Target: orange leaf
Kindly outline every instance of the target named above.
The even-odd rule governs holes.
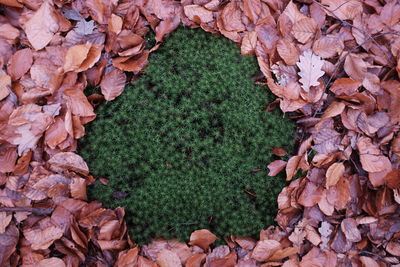
[[[359,86],[360,88],[361,83],[360,81],[351,79],[352,78],[340,78],[336,80],[335,81],[330,88],[330,92],[331,91],[337,95],[341,95],[344,94],[350,96],[356,94],[358,91]]]
[[[189,245],[196,245],[200,247],[204,250],[208,250],[210,244],[214,243],[217,238],[215,235],[208,230],[206,229],[200,229],[202,230],[197,230],[191,233]]]
[[[313,38],[317,29],[317,25],[314,19],[306,17],[299,20],[293,25],[292,32],[294,36],[299,42],[304,44],[308,42],[311,38]]]
[[[344,110],[346,106],[343,102],[339,102],[335,101],[330,104],[321,117],[322,118],[329,118],[334,117],[341,114]]]
[[[203,263],[204,263],[206,258],[206,254],[202,253],[198,254],[195,254],[190,257],[187,261],[185,265],[187,267],[201,267]]]
[[[292,43],[285,39],[280,39],[278,42],[277,46],[277,50],[279,54],[280,57],[284,60],[287,65],[295,65],[296,63],[299,59],[299,54],[297,49]]]
[[[43,48],[50,42],[54,35],[59,29],[57,17],[56,17],[54,8],[49,0],[46,0],[30,19],[23,25],[24,30],[27,36],[27,38],[35,50],[39,50]]]
[[[275,176],[281,171],[284,169],[287,163],[286,161],[280,160],[275,160],[266,167],[271,171],[269,171],[268,176]]]
[[[13,81],[17,80],[23,76],[30,68],[33,62],[33,57],[32,52],[30,48],[26,48],[26,49],[19,50],[14,54],[11,57],[8,62],[7,67],[8,74],[10,75]]]
[[[281,249],[281,243],[275,240],[264,240],[262,241],[258,241],[256,245],[256,246],[252,252],[251,257],[252,258],[258,261],[262,262],[268,260],[274,253],[280,249]]]
[[[103,78],[100,84],[102,94],[103,94],[105,99],[108,101],[114,100],[117,97],[123,92],[126,82],[126,76],[124,72],[118,69],[114,69],[109,73],[103,76]]]
[[[201,6],[195,5],[188,5],[184,6],[184,12],[185,14],[189,19],[198,23],[206,23],[210,22],[214,20],[213,16],[213,12],[208,10]]]
[[[331,165],[328,169],[326,173],[326,187],[334,186],[339,180],[342,177],[345,170],[345,167],[343,163],[342,162],[338,162]]]

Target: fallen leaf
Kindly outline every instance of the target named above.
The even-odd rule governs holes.
[[[13,222],[6,228],[5,232],[0,234],[0,244],[1,242],[0,251],[0,266],[5,266],[9,265],[9,259],[14,252],[18,243],[19,237],[19,233],[18,229]]]
[[[243,5],[243,9],[244,15],[245,15],[255,24],[258,20],[260,13],[261,15],[262,8],[261,1],[259,0],[244,0]]]
[[[11,57],[8,62],[7,67],[8,74],[10,75],[13,81],[20,79],[30,68],[33,62],[33,56],[32,52],[30,48],[24,48],[26,49],[19,50],[14,54]]]
[[[252,250],[251,258],[261,262],[267,261],[274,253],[280,249],[281,249],[281,245],[278,241],[274,240],[261,240],[263,241],[258,241],[253,251]]]
[[[327,14],[336,18],[343,20],[352,20],[363,11],[362,3],[360,1],[356,0],[322,0],[321,3],[322,5],[326,6],[328,11]]]
[[[293,25],[292,32],[294,36],[299,42],[304,44],[308,42],[311,38],[313,38],[317,29],[317,25],[313,18],[309,18],[307,17],[299,20]]]
[[[45,0],[38,10],[35,13],[23,26],[24,30],[26,34],[27,38],[35,50],[39,50],[43,48],[50,42],[54,35],[59,29],[58,23],[53,6],[51,1]]]
[[[360,81],[351,79],[352,78],[340,78],[336,80],[335,81],[330,88],[330,92],[331,91],[337,95],[346,95],[351,96],[357,93],[358,93],[358,88],[360,87],[361,83]]]
[[[84,71],[90,68],[100,59],[101,51],[102,47],[98,45],[93,44],[86,42],[88,43],[73,46],[68,49],[65,58],[64,67],[63,65],[64,72],[73,71],[79,72]]]
[[[302,84],[302,88],[307,92],[309,92],[311,86],[317,86],[321,83],[317,80],[324,75],[324,71],[321,70],[322,66],[323,66],[324,62],[320,57],[314,54],[311,50],[306,50],[300,57],[300,61],[295,64],[300,68],[300,72],[297,74],[301,77],[300,81]]]
[[[224,29],[227,31],[239,32],[245,30],[245,27],[242,22],[242,15],[239,8],[238,7],[236,2],[229,2],[223,9],[221,14],[221,18],[224,26]]]
[[[325,111],[323,115],[321,117],[322,119],[334,117],[340,115],[344,110],[346,106],[345,103],[341,102],[339,102],[335,101],[331,103]]]
[[[195,254],[190,257],[187,261],[185,266],[188,267],[200,267],[204,265],[201,265],[205,262],[206,258],[207,255],[203,253],[198,253],[200,254]]]
[[[48,162],[53,169],[58,170],[69,170],[74,171],[80,173],[84,175],[88,175],[89,171],[87,164],[85,162],[82,157],[72,152],[60,152],[52,156]]]
[[[195,21],[199,23],[207,23],[213,21],[213,12],[201,6],[195,5],[188,5],[184,6],[184,12],[185,14],[190,20]]]
[[[177,267],[182,266],[179,258],[177,254],[169,250],[165,249],[164,249],[162,250],[161,250],[157,257],[157,264],[161,267]]]
[[[370,257],[364,256],[360,256],[359,259],[364,266],[367,267],[367,266],[370,267],[380,267],[380,266],[375,260]]]
[[[279,54],[280,57],[284,60],[287,65],[295,65],[296,63],[299,59],[299,54],[297,49],[292,43],[285,39],[282,39],[278,41],[277,46],[277,50]]]
[[[286,161],[280,160],[276,160],[272,162],[266,167],[270,170],[269,171],[268,176],[275,176],[281,171],[284,169],[287,163]]]
[[[355,80],[363,81],[367,72],[367,63],[357,54],[352,53],[348,54],[345,60],[344,67],[345,72],[349,75],[349,77]]]
[[[54,241],[62,237],[63,233],[62,229],[54,225],[51,225],[44,228],[45,229],[35,228],[30,228],[24,231],[23,232],[23,233],[25,237],[31,244],[33,249],[35,250],[46,249],[52,245]]]
[[[204,250],[207,251],[209,247],[210,244],[214,243],[217,238],[215,235],[208,230],[206,229],[200,229],[202,230],[197,230],[191,233],[189,245],[196,245],[200,247]]]
[[[333,164],[327,169],[326,176],[326,187],[334,186],[344,174],[345,168],[344,164],[342,162],[338,162]]]
[[[7,215],[7,213],[5,212],[0,212],[0,234],[3,234],[6,230],[6,229],[10,223],[12,219],[12,214]]]
[[[355,219],[351,218],[347,218],[343,220],[341,224],[341,228],[347,239],[348,240],[352,242],[358,242],[362,240],[361,234],[358,228],[357,227],[357,223]]]
[[[124,72],[118,69],[114,69],[109,73],[103,76],[103,78],[100,84],[102,94],[103,94],[105,99],[108,101],[114,100],[117,97],[122,93],[125,87],[126,83],[126,76]]]
[[[127,267],[132,266],[137,264],[138,258],[139,249],[140,248],[137,247],[119,252],[117,260],[115,264],[116,266],[123,267]]]
[[[37,263],[37,266],[40,267],[62,267],[66,266],[66,265],[62,259],[54,257],[50,257],[52,258],[48,258],[44,259]]]
[[[0,172],[6,173],[8,172],[12,172],[14,169],[18,155],[16,149],[12,147],[9,148],[0,150]]]
[[[242,40],[241,49],[241,54],[243,55],[247,55],[254,54],[257,42],[257,33],[254,31],[249,31],[251,32],[246,32]]]

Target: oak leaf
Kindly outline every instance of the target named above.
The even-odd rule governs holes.
[[[302,84],[302,88],[307,92],[309,91],[311,86],[317,86],[321,83],[317,80],[323,76],[325,72],[321,70],[321,69],[324,64],[324,60],[321,60],[321,58],[313,53],[311,50],[306,50],[300,57],[300,61],[295,64],[300,68],[299,76],[301,77],[300,81]]]

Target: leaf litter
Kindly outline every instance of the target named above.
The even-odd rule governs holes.
[[[0,266],[30,265],[41,266],[111,266],[340,266],[394,266],[400,264],[399,191],[400,140],[398,132],[400,95],[400,4],[393,0],[344,1],[330,0],[269,1],[249,0],[229,2],[217,0],[175,2],[171,0],[136,1],[13,1],[0,1],[2,10],[0,30],[0,126]],[[152,244],[140,247],[128,236],[124,208],[106,209],[96,201],[86,202],[86,186],[95,181],[83,159],[75,153],[77,142],[85,133],[85,124],[95,119],[94,106],[104,100],[110,101],[122,94],[124,85],[143,71],[148,62],[148,55],[159,47],[164,37],[177,28],[180,23],[188,27],[199,27],[208,32],[219,33],[237,43],[243,55],[256,54],[263,77],[256,82],[267,85],[278,98],[274,103],[297,119],[300,136],[298,151],[286,161],[279,159],[269,164],[270,176],[285,170],[289,184],[278,196],[277,225],[261,231],[259,241],[243,237],[226,236],[227,245],[210,248],[217,238],[205,228],[192,233],[189,244],[172,240],[155,239]],[[156,45],[148,50],[144,36],[152,29],[156,34]],[[100,86],[102,95],[94,94],[86,97],[83,90],[89,85]],[[278,158],[287,153],[275,147]],[[301,178],[292,179],[301,170]]]

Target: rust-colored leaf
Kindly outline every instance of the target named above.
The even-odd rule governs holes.
[[[169,250],[165,249],[164,249],[159,252],[157,259],[157,264],[161,267],[177,267],[182,266],[179,258],[177,254]]]
[[[264,240],[262,241],[258,241],[256,245],[256,246],[252,252],[251,257],[256,260],[262,262],[268,260],[274,253],[280,249],[281,249],[281,245],[278,241],[274,240]]]
[[[11,76],[12,80],[17,80],[23,76],[30,68],[33,62],[33,56],[32,52],[30,48],[24,48],[26,49],[19,50],[14,54],[13,54],[8,62],[7,69],[9,75]]]
[[[343,220],[341,224],[341,228],[347,239],[348,240],[352,242],[357,242],[361,241],[361,234],[358,228],[357,227],[357,223],[355,219],[351,218],[347,218]]]
[[[204,263],[206,258],[206,254],[202,253],[198,253],[191,256],[187,261],[185,266],[188,267],[201,267],[203,263]]]
[[[279,172],[283,170],[287,164],[287,162],[282,160],[275,160],[266,167],[270,170],[269,171],[268,176],[276,176]]]
[[[202,230],[197,230],[191,233],[189,245],[196,245],[200,247],[204,250],[207,251],[210,245],[210,244],[214,243],[217,238],[215,235],[208,230],[204,229],[200,229]]]
[[[56,169],[57,170],[69,170],[77,172],[86,175],[90,172],[87,165],[82,158],[82,157],[72,152],[61,152],[52,156],[48,162],[52,168]]]
[[[39,50],[43,48],[50,42],[54,35],[59,29],[58,22],[51,1],[45,0],[38,10],[35,13],[24,25],[24,30],[29,41],[35,50]]]
[[[195,21],[199,23],[207,23],[213,21],[213,15],[212,11],[208,10],[205,8],[201,6],[195,5],[186,5],[184,8],[184,12],[187,17],[191,20]]]
[[[294,25],[292,29],[292,32],[294,36],[299,42],[304,44],[308,42],[311,38],[313,38],[317,29],[317,25],[313,18],[310,18],[306,17],[308,18],[303,18],[297,21]]]
[[[336,185],[336,184],[342,176],[344,174],[345,168],[344,164],[342,162],[338,162],[333,164],[327,169],[326,176],[326,187],[328,187]]]
[[[282,39],[278,41],[277,46],[277,50],[279,54],[280,57],[284,60],[287,65],[295,65],[296,63],[299,59],[299,54],[297,49],[292,43],[285,39]]]
[[[124,72],[118,69],[114,69],[109,73],[103,76],[103,78],[100,84],[102,94],[103,94],[105,99],[108,101],[114,100],[117,97],[122,93],[125,87],[126,81],[126,76]]]

